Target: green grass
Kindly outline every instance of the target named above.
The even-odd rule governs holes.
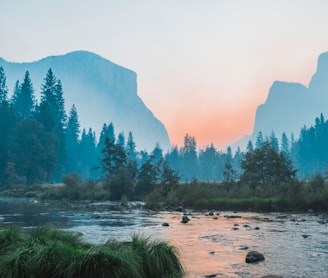
[[[195,207],[202,209],[207,209],[228,210],[243,210],[268,211],[277,210],[282,205],[282,200],[278,198],[268,198],[252,197],[250,198],[222,198],[200,199],[195,201]]]
[[[134,236],[130,242],[116,242],[110,241],[103,245],[96,246],[83,243],[78,235],[45,227],[41,227],[28,232],[15,228],[7,228],[0,231],[0,277],[16,278],[35,277],[64,278],[79,277],[83,278],[104,277],[122,278],[127,277],[132,278],[157,277],[161,278],[168,277],[176,278],[183,277],[183,268],[179,260],[178,254],[176,249],[165,242],[152,240],[148,238],[138,236]]]

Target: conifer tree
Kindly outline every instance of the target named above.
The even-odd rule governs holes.
[[[279,144],[278,140],[275,135],[274,131],[273,130],[270,136],[270,142],[273,148],[278,152],[279,152]]]
[[[247,144],[247,147],[246,148],[248,152],[253,151],[254,147],[253,148],[253,144],[251,140],[249,140]]]
[[[137,158],[136,147],[131,130],[128,135],[128,137],[126,145],[126,151],[127,155],[130,160],[136,160]]]
[[[263,138],[262,132],[260,131],[259,131],[256,139],[255,148],[261,148],[263,144],[264,139]]]
[[[8,99],[8,89],[6,83],[6,78],[4,70],[2,66],[0,66],[0,104],[7,103]]]
[[[7,166],[9,155],[9,147],[10,137],[12,137],[12,131],[16,124],[16,115],[13,110],[9,105],[8,100],[8,91],[6,83],[6,78],[5,73],[2,67],[0,67],[0,186],[6,186],[6,176],[5,174]]]
[[[195,137],[188,134],[186,134],[184,138],[184,146],[183,146],[181,151],[183,159],[183,167],[181,173],[182,178],[186,180],[190,180],[197,177],[197,147]]]
[[[282,133],[281,142],[281,152],[285,154],[285,155],[289,155],[290,151],[289,142],[288,138],[285,132]]]
[[[60,80],[57,80],[50,67],[41,86],[41,100],[39,108],[39,119],[41,122],[49,132],[53,132],[57,138],[56,143],[56,151],[58,163],[54,175],[54,180],[60,180],[62,176],[64,171],[66,155],[65,142],[65,133],[66,118],[67,118],[64,107],[65,106],[64,102],[62,86]]]
[[[66,130],[66,173],[74,173],[72,172],[79,173],[80,161],[79,139],[80,135],[80,125],[78,117],[78,114],[75,105],[73,105],[70,111]]]
[[[95,134],[92,130],[91,127],[88,132],[88,134],[84,128],[81,136],[80,149],[80,156],[81,166],[80,175],[82,179],[98,178],[98,172],[95,167],[98,165],[97,159],[96,148],[96,138]]]
[[[23,119],[27,119],[30,118],[35,110],[36,103],[33,86],[31,81],[30,76],[28,71],[26,71],[23,83],[21,85],[19,88],[15,87],[14,96],[13,94],[12,101],[12,105],[17,114]],[[18,84],[16,81],[16,85]]]
[[[122,147],[124,148],[125,146],[125,137],[123,132],[121,132],[118,134],[117,143],[118,144]]]

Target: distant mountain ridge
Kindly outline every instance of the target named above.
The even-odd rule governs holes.
[[[324,116],[328,116],[328,51],[319,55],[316,71],[307,87],[299,83],[295,83],[278,81],[274,81],[270,89],[266,102],[257,108],[253,132],[250,136],[246,136],[235,144],[240,146],[243,150],[250,139],[254,143],[260,130],[264,136],[270,136],[273,130],[279,142],[284,131],[288,137],[293,133],[296,138],[299,136],[300,131],[304,125],[308,127],[314,124],[314,121],[322,112]]]
[[[91,128],[99,134],[104,123],[113,122],[116,136],[119,132],[124,131],[126,138],[130,130],[132,132],[138,149],[152,150],[158,142],[163,150],[168,150],[171,146],[168,134],[164,126],[145,105],[137,93],[137,76],[135,72],[111,62],[94,53],[83,51],[75,51],[64,55],[47,57],[35,62],[27,63],[13,63],[0,58],[0,66],[3,66],[7,79],[7,84],[11,95],[16,80],[22,80],[27,69],[30,73],[30,75],[37,96],[48,69],[51,68],[58,79],[62,81],[67,113],[73,104],[77,107],[81,128]]]

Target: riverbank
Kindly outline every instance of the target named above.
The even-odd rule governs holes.
[[[316,186],[302,182],[295,181],[294,183],[279,191],[279,194],[270,194],[265,191],[260,191],[253,192],[246,186],[234,184],[227,188],[221,184],[213,183],[190,183],[176,185],[168,191],[161,185],[155,186],[153,190],[138,200],[146,203],[148,208],[155,210],[161,210],[174,209],[181,206],[196,210],[223,210],[265,212],[306,212],[310,211],[321,212],[328,212],[328,185]],[[0,196],[21,197],[35,198],[39,200],[55,200],[82,201],[108,201],[110,198],[110,192],[104,188],[100,182],[90,181],[85,183],[69,185],[65,184],[50,184],[44,185],[22,186],[15,187],[0,191]],[[130,200],[126,198],[122,198],[119,202],[123,205],[127,205]]]

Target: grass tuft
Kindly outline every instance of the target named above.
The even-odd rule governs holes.
[[[173,247],[164,242],[154,241],[149,238],[134,236],[131,242],[119,242],[109,241],[105,245],[95,246],[83,243],[78,235],[71,233],[52,229],[48,227],[40,227],[28,232],[15,228],[8,228],[0,231],[0,245],[1,249],[0,264],[0,277],[21,278],[29,277],[70,278],[76,277],[85,278],[102,277],[125,278],[170,277],[174,278],[183,277],[183,269],[178,257],[177,250]]]

